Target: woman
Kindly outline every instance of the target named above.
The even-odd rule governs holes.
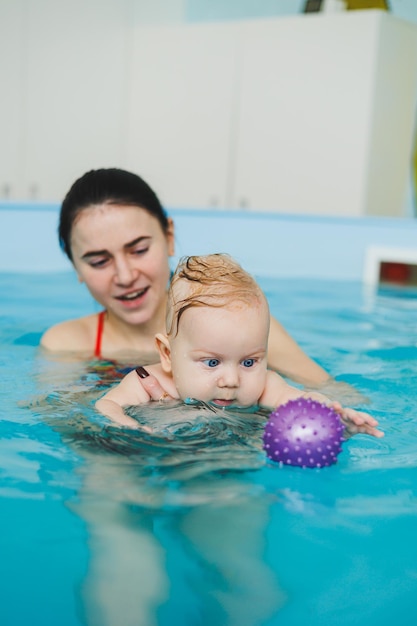
[[[139,176],[120,169],[91,170],[75,182],[64,199],[60,213],[59,232],[60,245],[73,264],[80,281],[85,283],[92,296],[105,310],[101,313],[59,323],[46,331],[40,344],[49,351],[78,353],[82,358],[112,359],[122,362],[149,363],[158,359],[155,349],[154,335],[165,330],[166,293],[170,275],[169,259],[174,253],[174,225],[163,209],[155,193]],[[268,365],[294,381],[311,386],[320,386],[329,381],[329,374],[306,355],[280,324],[272,317],[269,340]]]

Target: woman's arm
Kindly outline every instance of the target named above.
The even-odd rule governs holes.
[[[296,382],[307,386],[318,387],[330,380],[330,375],[319,365],[304,353],[300,347],[277,320],[271,316],[268,349],[268,366],[274,370]]]
[[[344,404],[366,404],[370,401],[347,382],[334,380],[329,373],[304,353],[300,347],[277,320],[271,316],[268,353],[268,366],[282,375],[306,387],[318,389],[332,399],[338,400]]]

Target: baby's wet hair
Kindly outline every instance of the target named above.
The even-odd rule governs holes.
[[[228,254],[217,253],[203,256],[186,256],[180,260],[172,278],[168,294],[167,315],[167,335],[175,336],[178,332],[180,319],[186,310],[195,307],[203,307],[230,308],[244,305],[248,306],[259,305],[266,301],[265,295],[253,277],[247,272]]]

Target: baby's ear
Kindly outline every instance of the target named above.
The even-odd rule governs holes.
[[[166,335],[158,333],[155,337],[156,346],[159,353],[162,368],[165,373],[171,373],[171,351],[168,337]]]

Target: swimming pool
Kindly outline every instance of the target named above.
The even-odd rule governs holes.
[[[2,302],[1,325],[2,398],[0,486],[2,512],[0,621],[3,626],[35,624],[72,626],[207,625],[298,626],[302,624],[355,626],[414,625],[417,584],[417,549],[415,538],[417,511],[417,422],[414,386],[417,354],[416,299],[391,297],[390,293],[368,297],[358,281],[261,279],[273,312],[308,352],[339,379],[355,385],[371,402],[369,407],[387,434],[382,441],[359,435],[345,443],[337,464],[322,471],[280,467],[266,461],[259,444],[264,418],[187,408],[186,423],[179,423],[178,407],[157,408],[147,416],[161,426],[155,438],[139,438],[111,428],[93,411],[92,403],[99,391],[99,375],[93,368],[81,370],[80,364],[47,359],[37,348],[40,332],[56,321],[95,310],[71,273],[57,274],[0,274],[0,290],[8,297]]]

